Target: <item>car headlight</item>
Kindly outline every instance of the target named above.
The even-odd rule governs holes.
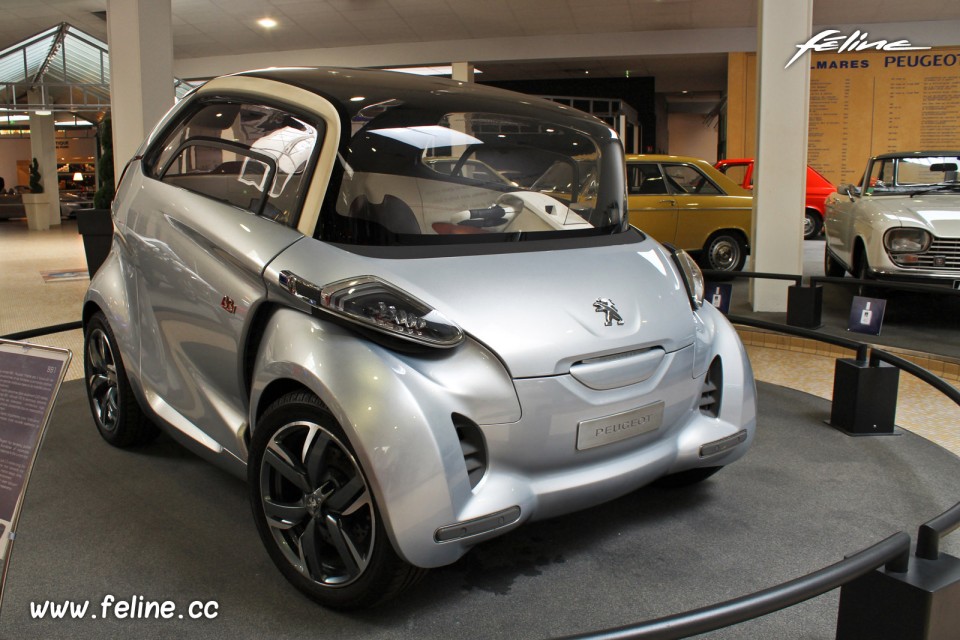
[[[288,271],[282,271],[279,275],[279,284],[312,307],[332,313],[349,321],[397,338],[434,347],[449,348],[460,344],[464,338],[462,331],[438,311],[403,291],[374,276],[364,276],[331,283],[321,288]]]
[[[677,265],[683,277],[684,283],[693,308],[698,309],[703,305],[705,286],[703,274],[699,267],[690,255],[685,250],[668,247],[672,254],[673,259]]]
[[[892,253],[921,253],[927,250],[931,244],[932,238],[931,234],[924,229],[916,228],[896,228],[888,230],[885,234],[883,240],[886,250]]]

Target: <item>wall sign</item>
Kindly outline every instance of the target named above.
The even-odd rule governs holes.
[[[2,594],[16,527],[28,481],[47,425],[51,416],[54,402],[64,378],[72,353],[68,350],[23,343],[0,340],[0,559],[3,563],[3,573],[0,579],[0,600]]]

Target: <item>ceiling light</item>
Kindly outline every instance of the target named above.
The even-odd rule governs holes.
[[[257,20],[257,24],[264,28],[269,29],[276,27],[278,24],[276,20],[268,17],[265,17]]]
[[[47,116],[52,115],[52,111],[48,110],[39,110],[35,111],[35,114],[39,116]]]
[[[418,75],[436,76],[443,75],[452,75],[452,65],[438,65],[436,66],[411,67],[391,68],[384,70],[407,73]],[[481,70],[474,68],[474,74],[479,74],[483,73]]]

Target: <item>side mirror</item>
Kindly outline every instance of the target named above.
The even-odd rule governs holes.
[[[855,198],[860,196],[860,189],[855,185],[848,183],[838,186],[838,192],[845,195],[849,197],[851,202],[854,201]]]

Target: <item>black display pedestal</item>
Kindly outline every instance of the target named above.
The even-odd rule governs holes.
[[[960,632],[960,559],[941,553],[936,560],[911,557],[909,569],[904,573],[890,572],[883,568],[873,571],[841,588],[836,640],[955,640]]]
[[[881,362],[878,366],[871,366],[867,363],[852,359],[836,359],[830,425],[851,435],[892,435],[894,431],[894,424],[898,391],[899,369]]]
[[[821,327],[823,288],[819,285],[805,287],[801,285],[791,285],[788,289],[787,316],[787,325],[811,329]]]
[[[83,237],[84,248],[88,269],[88,274],[92,278],[109,253],[112,242],[113,230],[113,223],[110,209],[87,209],[77,211],[78,231]]]

